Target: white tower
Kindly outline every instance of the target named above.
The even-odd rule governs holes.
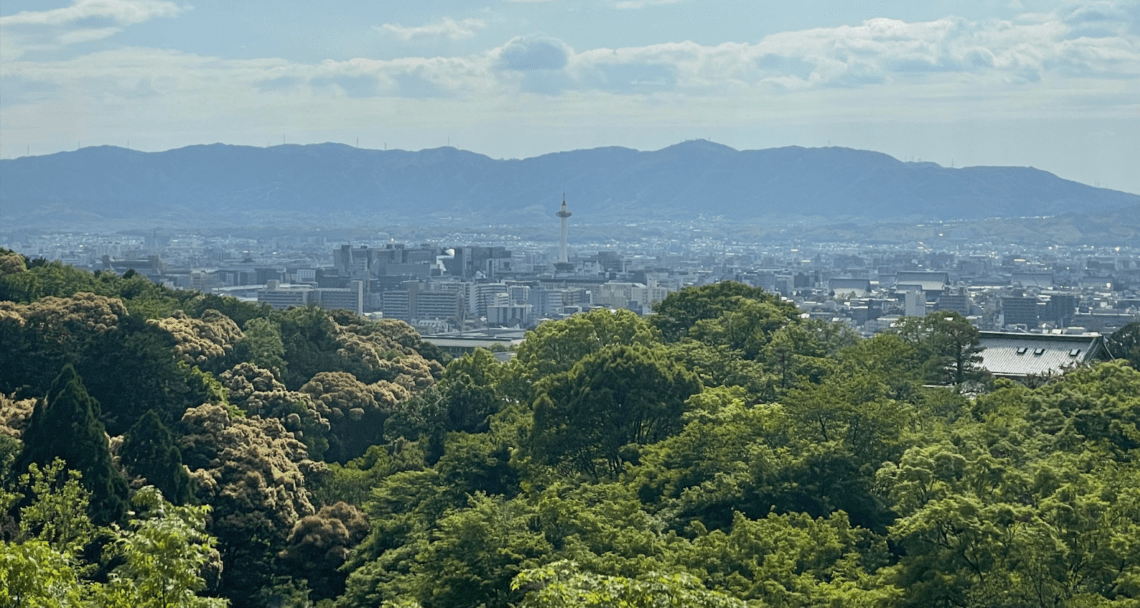
[[[561,236],[559,262],[564,264],[568,264],[567,235],[567,218],[573,214],[568,211],[564,193],[561,210],[555,214],[561,218]]]
[[[926,298],[921,286],[911,286],[905,293],[905,299],[904,304],[905,316],[916,317],[924,317],[926,314]]]

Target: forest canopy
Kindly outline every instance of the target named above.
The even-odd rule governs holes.
[[[313,307],[280,310],[152,284],[142,277],[86,272],[0,250],[0,606],[478,607],[640,606],[1140,607],[1140,372],[1135,371],[1137,325],[1107,340],[1116,361],[1075,369],[1031,387],[989,377],[978,367],[978,334],[964,319],[939,313],[865,340],[841,325],[805,320],[788,301],[736,282],[707,285],[670,294],[650,317],[601,309],[538,326],[505,364],[484,350],[450,360],[399,321],[374,321]]]

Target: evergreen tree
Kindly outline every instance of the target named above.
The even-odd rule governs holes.
[[[151,409],[139,419],[126,435],[121,451],[121,460],[131,474],[145,478],[149,484],[158,488],[169,501],[176,505],[184,505],[191,501],[193,494],[190,478],[182,463],[181,454],[170,431],[164,426],[156,413]]]
[[[18,475],[26,472],[33,462],[45,467],[56,458],[62,459],[69,469],[78,470],[82,475],[82,485],[91,492],[90,513],[93,520],[98,526],[121,520],[126,511],[127,483],[113,466],[104,426],[99,418],[100,404],[88,394],[81,378],[69,363],[53,381],[45,399],[37,404],[23,438],[25,446],[13,467]]]

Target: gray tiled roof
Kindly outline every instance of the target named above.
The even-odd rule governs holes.
[[[1054,335],[981,332],[981,345],[985,349],[980,353],[983,359],[981,366],[996,376],[1022,377],[1034,374],[1058,373],[1071,366],[1084,364],[1102,356],[1102,338],[1098,335]]]

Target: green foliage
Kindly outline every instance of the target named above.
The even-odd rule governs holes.
[[[708,591],[693,577],[685,574],[657,573],[634,579],[599,575],[580,571],[574,562],[561,561],[520,573],[512,583],[512,590],[528,592],[519,606],[523,608],[608,608],[612,606],[635,608],[745,608],[751,604],[720,593]]]
[[[0,386],[0,404],[0,462],[9,485],[0,489],[0,604],[125,607],[217,605],[203,595],[219,595],[241,606],[341,607],[638,606],[910,607],[1137,606],[1140,595],[1140,373],[1122,361],[1073,370],[1035,388],[998,380],[989,391],[977,370],[976,331],[950,312],[904,321],[899,331],[862,340],[841,325],[801,319],[792,305],[760,290],[727,282],[673,293],[648,322],[627,311],[597,311],[540,326],[504,365],[482,350],[440,366],[443,357],[404,324],[312,308],[279,312],[221,297],[166,290],[135,276],[96,275],[0,252]],[[187,486],[183,458],[205,507],[174,507],[150,486],[137,492],[133,519],[120,517],[126,490],[116,465],[179,499]],[[1132,326],[1109,342],[1115,356],[1128,352]],[[103,424],[112,435],[125,434],[112,464]]]
[[[866,574],[887,563],[888,554],[885,542],[866,530],[851,526],[845,514],[838,512],[826,518],[814,518],[802,513],[779,515],[773,514],[753,520],[736,513],[730,530],[706,532],[698,523],[693,526],[696,537],[692,542],[677,547],[675,561],[698,575],[710,587],[723,590],[738,598],[762,601],[764,605],[785,606],[849,605],[874,604],[876,591],[890,595],[891,589],[871,589],[877,582]]]
[[[484,432],[489,428],[489,418],[502,408],[504,399],[497,387],[504,377],[504,368],[489,351],[477,349],[473,352],[452,361],[447,367],[439,388],[446,412],[446,431],[459,431],[471,433]]]
[[[1126,325],[1115,332],[1105,340],[1108,349],[1112,358],[1127,360],[1134,369],[1140,369],[1140,322],[1134,322]]]
[[[764,346],[762,355],[769,368],[779,379],[779,388],[785,390],[795,385],[807,382],[818,383],[835,368],[834,360],[843,349],[851,348],[859,344],[857,337],[851,329],[841,324],[827,323],[815,320],[789,324],[773,333],[769,342]]]
[[[78,608],[85,605],[83,601],[83,588],[69,558],[43,541],[33,540],[21,543],[0,542],[0,598],[4,598],[6,605],[17,607],[22,606],[33,606],[39,608]]]
[[[636,446],[654,443],[680,431],[685,399],[701,389],[699,380],[690,372],[664,356],[662,352],[639,346],[610,346],[583,358],[568,372],[549,377],[539,384],[534,410],[534,428],[528,449],[533,457],[551,464],[566,463],[583,473],[593,476],[618,473],[626,461],[636,458]]]
[[[111,272],[95,274],[55,261],[34,260],[25,271],[12,273],[0,272],[0,300],[29,303],[48,297],[69,297],[80,292],[87,292],[103,296],[122,299],[130,313],[145,318],[160,318],[168,315],[179,306],[180,295],[188,292],[177,292],[156,284],[145,277],[137,275],[120,277]]]
[[[137,514],[131,523],[130,531],[117,540],[110,553],[120,564],[110,572],[108,586],[103,592],[110,601],[105,604],[136,608],[220,608],[228,605],[225,600],[200,597],[196,594],[205,588],[205,581],[198,573],[212,557],[214,540],[205,534],[205,522],[208,509],[204,507],[177,507],[164,501],[160,491],[152,487],[146,487],[137,492],[132,502]]]
[[[85,545],[94,540],[95,529],[87,512],[91,494],[80,484],[81,473],[74,470],[64,470],[64,462],[58,459],[42,469],[35,463],[31,464],[27,473],[21,476],[18,488],[27,493],[28,504],[20,510],[20,524],[19,539],[24,540],[35,540],[45,542],[54,550],[70,559],[74,559],[80,555]]]
[[[756,332],[769,333],[780,326],[799,317],[799,313],[793,304],[763,290],[732,281],[726,281],[671,293],[661,302],[655,305],[651,324],[658,329],[667,342],[676,342],[690,334],[700,321],[715,321],[719,328],[706,327],[695,330],[706,335],[716,330],[720,339],[742,346],[755,342]],[[760,322],[757,326],[751,327],[748,322]]]
[[[152,410],[147,412],[128,432],[120,449],[120,458],[122,463],[131,474],[144,479],[157,488],[176,505],[185,505],[193,499],[193,490],[190,478],[182,464],[181,454],[172,435]]]
[[[99,403],[88,394],[81,379],[71,366],[67,365],[54,380],[45,400],[37,405],[24,436],[24,450],[17,459],[14,468],[20,473],[28,471],[32,464],[47,465],[57,458],[65,461],[68,467],[82,473],[82,484],[92,494],[90,509],[92,518],[97,524],[104,525],[122,519],[126,511],[127,483],[113,465],[103,424],[98,419]]]
[[[953,311],[935,311],[922,318],[906,317],[900,321],[897,331],[898,335],[919,351],[919,355],[924,364],[926,381],[933,384],[950,384],[960,387],[965,383],[983,381],[987,373],[977,365],[982,361],[979,330],[963,316]]]
[[[335,324],[325,311],[315,306],[291,308],[279,314],[280,336],[284,347],[284,359],[287,365],[282,371],[284,383],[292,390],[297,390],[319,372],[341,370],[344,366],[338,351]]]
[[[743,358],[741,354],[724,345],[712,346],[689,338],[667,346],[670,355],[696,374],[706,387],[741,387],[748,391],[750,400],[769,402],[777,400],[778,380],[762,362]]]
[[[423,452],[416,443],[406,441],[401,438],[388,444],[370,446],[365,454],[343,465],[334,463],[330,465],[330,474],[315,487],[313,492],[315,503],[323,505],[330,505],[342,501],[357,506],[363,506],[369,498],[372,489],[377,486],[390,475],[403,471],[420,471],[426,466]]]
[[[295,578],[307,581],[313,599],[332,599],[344,593],[347,574],[339,569],[349,556],[351,549],[367,535],[369,527],[363,513],[355,507],[342,501],[321,509],[317,514],[304,517],[295,525],[279,558],[286,563]]]
[[[425,607],[480,606],[505,608],[518,601],[520,594],[510,589],[510,581],[523,569],[537,565],[535,560],[551,550],[543,535],[530,526],[531,515],[520,503],[478,494],[472,497],[470,507],[441,519],[426,552],[411,569],[417,580],[414,586],[416,596]]]
[[[233,358],[238,361],[246,361],[265,369],[271,370],[278,379],[283,378],[287,370],[287,363],[284,357],[286,352],[282,339],[280,327],[271,319],[262,317],[253,317],[243,325],[244,338],[235,344]]]
[[[722,345],[739,352],[745,359],[756,359],[775,333],[797,317],[787,315],[788,311],[779,302],[754,300],[744,296],[734,296],[719,305],[724,307],[719,316],[711,318],[701,318],[688,328],[686,335],[698,341],[714,345]]]
[[[650,347],[658,344],[658,332],[636,314],[626,310],[611,311],[604,309],[596,309],[584,314],[575,315],[565,320],[543,324],[527,334],[527,338],[518,348],[517,353],[508,366],[505,391],[510,397],[526,402],[533,400],[535,383],[544,378],[568,371],[581,359],[608,346],[619,345],[640,345]]]

